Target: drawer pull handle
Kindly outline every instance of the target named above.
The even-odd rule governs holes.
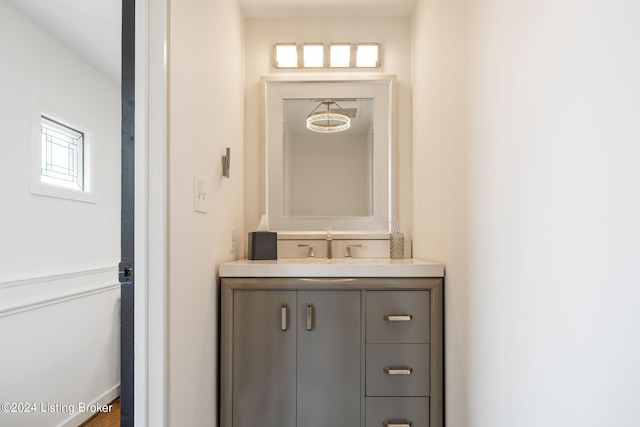
[[[409,427],[413,426],[411,421],[403,420],[385,420],[382,424],[386,427]]]
[[[306,330],[310,332],[313,328],[313,304],[310,302],[307,303],[306,312]]]
[[[385,320],[391,322],[402,322],[411,321],[413,317],[412,315],[408,314],[396,315],[390,314],[386,314],[383,316]]]
[[[413,369],[410,367],[386,367],[382,369],[386,374],[391,375],[409,375],[412,373]]]
[[[281,330],[283,331],[287,331],[287,305],[283,303],[281,309]]]

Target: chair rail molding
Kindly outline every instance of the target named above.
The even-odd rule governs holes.
[[[0,318],[43,307],[118,289],[120,285],[118,281],[117,266],[114,266],[46,276],[42,276],[12,281],[0,282]]]

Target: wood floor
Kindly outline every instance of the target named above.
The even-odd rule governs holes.
[[[120,400],[119,398],[110,403],[114,406],[110,412],[98,413],[91,418],[80,425],[79,427],[120,427]]]

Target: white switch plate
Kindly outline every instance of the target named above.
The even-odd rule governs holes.
[[[193,206],[193,210],[196,212],[207,213],[207,188],[206,181],[198,177],[194,176]]]

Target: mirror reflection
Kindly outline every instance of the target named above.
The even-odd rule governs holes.
[[[284,187],[285,217],[326,217],[371,216],[373,212],[373,98],[308,99],[283,99]]]

